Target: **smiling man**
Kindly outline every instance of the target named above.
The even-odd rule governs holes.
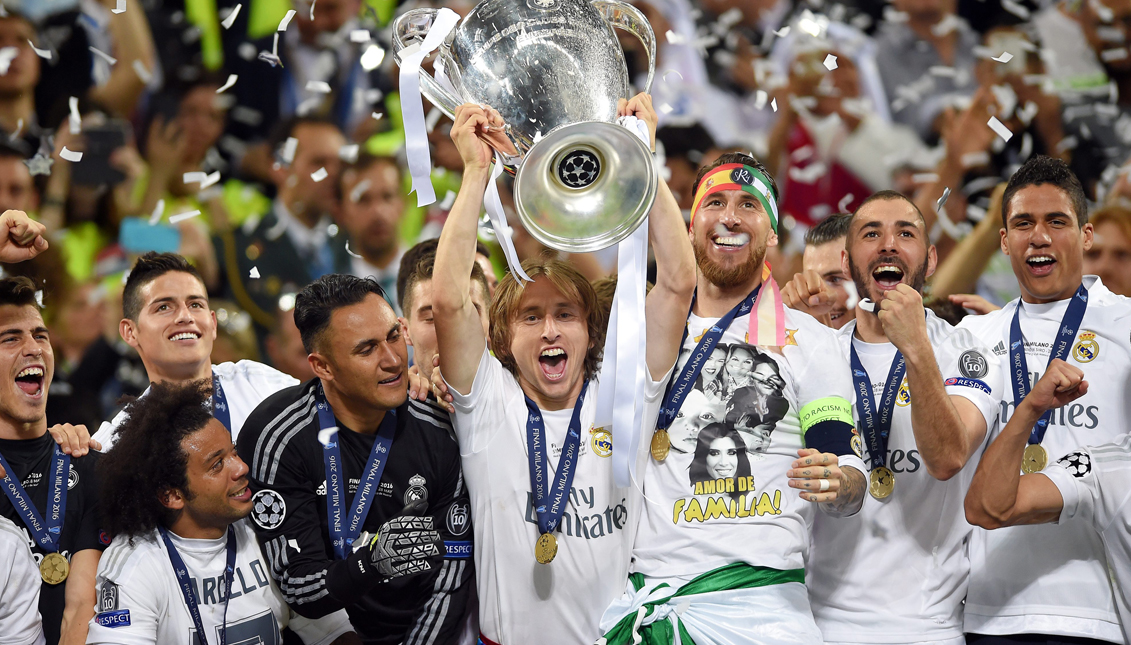
[[[957,330],[922,306],[921,289],[936,267],[936,250],[930,243],[921,213],[913,203],[895,191],[881,191],[865,199],[850,220],[843,256],[844,271],[851,275],[862,301],[856,307],[856,318],[837,332],[842,355],[849,359],[855,390],[855,413],[870,466],[870,500],[856,516],[842,519],[816,518],[807,581],[816,619],[826,643],[962,643],[962,603],[971,565],[964,546],[971,533],[961,506],[989,427],[995,423],[1004,385],[1000,367],[983,344],[967,330]],[[890,562],[929,573],[929,578],[891,576]],[[797,292],[794,299],[802,306],[815,294]],[[788,287],[792,291],[804,288],[805,280],[795,279]],[[811,313],[826,316],[827,309]]]
[[[240,454],[251,456],[251,479],[257,505],[251,516],[274,578],[294,611],[316,619],[344,608],[364,644],[421,645],[457,643],[473,585],[471,516],[460,470],[460,458],[447,413],[430,404],[408,399],[408,359],[404,331],[377,280],[332,273],[305,287],[296,297],[294,318],[316,378],[268,397],[249,418],[238,442]],[[374,544],[384,545],[391,537],[403,541],[408,559],[397,564],[376,557]],[[390,523],[404,532],[387,534]]]
[[[1010,178],[1002,200],[1001,250],[1008,256],[1021,288],[1021,298],[985,316],[969,316],[959,325],[992,346],[1010,387],[999,413],[999,427],[1003,427],[1054,358],[1082,371],[1090,384],[1087,394],[1070,403],[1050,410],[1032,430],[1026,450],[1026,473],[1042,471],[1050,458],[1069,453],[1081,446],[1105,444],[1131,429],[1131,352],[1128,348],[1128,331],[1131,327],[1131,301],[1110,292],[1097,276],[1083,276],[1083,255],[1092,245],[1093,233],[1081,184],[1062,161],[1038,155],[1029,160]],[[976,530],[970,545],[972,572],[964,615],[968,642],[1006,643],[1063,637],[1124,642],[1100,538],[1085,522],[1055,526],[1011,527],[989,532]]]
[[[850,288],[854,290],[854,285],[842,263],[842,256],[852,215],[847,213],[832,214],[820,222],[806,233],[803,257],[803,272],[815,271],[835,295],[835,301],[827,313],[818,318],[833,329],[839,329],[855,318],[855,302],[857,298],[850,294]],[[853,306],[848,307],[851,299]]]
[[[197,270],[182,257],[175,254],[150,252],[139,258],[129,273],[122,297],[123,316],[118,329],[123,340],[138,352],[151,383],[165,381],[185,383],[206,378],[212,383],[212,408],[215,415],[237,438],[247,416],[269,395],[299,382],[294,378],[258,362],[250,361],[212,365],[210,357],[217,332],[215,313],[210,310],[206,288]],[[116,430],[126,418],[123,410],[111,421],[103,423],[94,437],[107,452],[116,441]]]

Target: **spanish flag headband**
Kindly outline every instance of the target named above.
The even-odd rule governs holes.
[[[752,166],[736,163],[719,165],[705,176],[700,184],[692,206],[689,227],[693,224],[695,216],[704,198],[713,193],[726,190],[741,190],[754,196],[761,204],[769,216],[772,229],[777,232],[778,225],[778,210],[770,188],[770,181],[762,172]]]

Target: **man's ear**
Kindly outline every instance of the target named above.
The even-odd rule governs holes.
[[[406,343],[409,346],[413,346],[409,327],[408,322],[404,317],[398,317],[398,321],[399,321],[405,337]]]
[[[318,352],[313,352],[308,355],[308,361],[316,377],[323,380],[329,381],[333,381],[333,370],[332,366],[326,357]]]
[[[139,346],[137,335],[137,328],[135,322],[127,318],[123,318],[119,324],[119,333],[121,337],[128,345],[136,350]]]
[[[186,499],[182,492],[178,489],[173,488],[162,491],[158,494],[159,502],[169,510],[180,511],[184,508]]]

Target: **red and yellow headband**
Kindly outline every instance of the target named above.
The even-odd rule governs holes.
[[[689,226],[693,224],[695,216],[704,198],[713,193],[726,190],[741,190],[750,194],[757,198],[769,216],[772,228],[776,233],[778,226],[778,210],[770,188],[770,181],[762,172],[752,166],[736,163],[719,165],[708,173],[699,185],[691,211],[691,220]]]

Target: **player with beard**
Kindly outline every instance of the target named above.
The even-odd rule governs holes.
[[[985,316],[967,316],[959,326],[991,344],[1009,385],[999,413],[999,427],[1004,427],[1046,367],[1057,357],[1083,372],[1091,386],[1081,398],[1046,412],[1032,430],[1026,450],[1026,473],[1043,471],[1049,457],[1067,454],[1079,447],[1105,444],[1131,429],[1131,350],[1128,346],[1128,331],[1131,327],[1131,301],[1108,290],[1097,276],[1083,276],[1083,255],[1092,246],[1093,234],[1082,186],[1063,161],[1037,155],[1029,160],[1010,178],[1002,199],[1001,250],[1009,257],[1022,297]],[[1112,592],[1102,541],[1086,522],[1069,522],[1059,526],[1020,526],[991,531],[975,530],[970,546],[972,570],[965,612],[967,642],[989,645],[1024,642],[1125,642]]]
[[[682,345],[689,357],[674,370],[643,478],[648,500],[634,546],[634,570],[625,593],[607,609],[601,625],[609,645],[638,642],[675,643],[677,631],[684,642],[777,644],[820,641],[804,585],[810,526],[817,508],[834,515],[851,515],[859,509],[866,491],[865,467],[852,448],[851,384],[833,332],[806,314],[784,308],[765,259],[767,247],[777,244],[777,187],[760,162],[743,153],[727,153],[699,172],[689,234],[698,266],[698,285]],[[769,358],[788,408],[768,433],[767,445],[748,455],[751,477],[728,477],[690,485],[687,474],[694,455],[669,450],[669,436],[686,436],[674,424],[705,360],[720,340],[759,359]],[[726,417],[742,418],[742,411],[733,410]],[[747,397],[753,407],[760,397]],[[762,416],[752,408],[748,416]]]
[[[834,520],[818,516],[814,524],[808,583],[814,613],[826,643],[921,643],[962,645],[962,608],[970,566],[965,546],[971,530],[963,515],[962,500],[975,470],[973,463],[995,421],[1004,386],[1001,370],[987,348],[968,331],[954,328],[923,307],[921,289],[936,267],[936,250],[930,243],[922,215],[913,203],[894,191],[881,191],[865,199],[851,219],[842,260],[862,299],[856,306],[856,319],[838,330],[841,351],[850,361],[856,397],[854,408],[870,466],[870,498],[856,517]],[[798,275],[785,289],[800,308],[813,296],[804,277]],[[924,577],[891,575],[890,562],[927,573]],[[828,310],[812,310],[813,315],[824,315]]]
[[[504,151],[508,147],[497,111],[464,104],[457,112],[451,135],[465,163],[463,184],[441,236],[433,274],[433,301],[442,375],[455,402],[454,424],[473,506],[482,642],[506,645],[592,643],[600,636],[600,613],[619,594],[628,571],[632,540],[643,500],[635,486],[617,486],[614,478],[610,428],[594,427],[598,396],[605,385],[594,378],[604,342],[601,316],[592,285],[568,263],[542,258],[526,260],[521,267],[534,281],[523,285],[510,273],[500,281],[490,312],[491,356],[468,289],[481,202],[490,174],[493,144]],[[676,201],[662,180],[649,217],[649,238],[658,262],[655,286],[645,299],[646,359],[645,399],[634,402],[647,424],[655,420],[665,382],[678,354],[681,316],[691,302],[693,258]],[[632,115],[647,123],[654,139],[656,115],[648,95],[640,94],[618,106],[620,116]],[[628,456],[639,464],[646,456],[646,437],[638,454]]]

